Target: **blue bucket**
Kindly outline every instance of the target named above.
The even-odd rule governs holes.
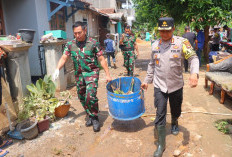
[[[117,79],[113,80],[107,84],[107,96],[109,108],[109,114],[115,119],[125,121],[133,120],[138,118],[145,112],[144,101],[144,93],[142,89],[141,91],[140,85],[141,87],[141,82],[138,78],[134,77],[122,77]],[[132,89],[133,93],[128,95],[118,94],[113,93],[113,90],[111,86],[113,83],[114,87],[115,87],[119,86],[119,82],[121,82],[120,85],[120,90],[126,93],[131,89],[131,84],[132,78],[134,78],[134,84]]]

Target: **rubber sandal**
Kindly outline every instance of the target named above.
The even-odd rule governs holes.
[[[0,157],[4,157],[5,155],[9,153],[8,151],[0,149]]]
[[[4,145],[0,147],[0,149],[2,149],[14,143],[13,142],[12,140],[7,140],[7,141]]]

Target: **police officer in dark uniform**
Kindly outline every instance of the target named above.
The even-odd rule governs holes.
[[[155,131],[157,131],[158,137],[158,145],[157,149],[154,154],[154,157],[161,157],[165,148],[166,144],[165,140],[166,136],[166,124],[167,102],[169,98],[172,119],[171,126],[171,133],[175,135],[179,133],[178,123],[178,119],[181,114],[181,107],[183,96],[183,88],[184,84],[182,72],[183,72],[183,60],[186,59],[190,64],[190,74],[189,83],[191,87],[197,87],[199,68],[199,61],[197,56],[190,43],[187,39],[173,35],[174,27],[174,19],[169,17],[159,18],[158,24],[158,28],[161,38],[161,39],[155,41],[152,45],[152,50],[150,63],[148,65],[147,74],[143,84],[140,87],[146,90],[148,88],[148,84],[154,83],[155,100],[154,103],[156,108]]]

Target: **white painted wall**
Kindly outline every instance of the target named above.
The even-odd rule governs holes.
[[[36,32],[34,38],[33,45],[29,50],[29,58],[31,75],[34,76],[40,76],[41,74],[39,61],[38,54],[38,46],[40,38],[43,34],[44,29],[45,30],[49,30],[49,26],[47,13],[47,9],[46,0],[2,0],[4,17],[6,29],[6,34],[10,34],[14,35],[17,33],[18,29],[34,29]]]

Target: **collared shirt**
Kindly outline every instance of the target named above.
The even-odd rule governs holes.
[[[199,49],[203,49],[204,45],[205,37],[204,38],[204,33],[200,30],[197,34],[198,48]]]
[[[191,45],[187,39],[181,37],[175,36],[173,36],[172,40],[168,42],[163,42],[161,39],[156,41],[152,44],[152,50],[150,63],[148,65],[147,74],[144,83],[153,83],[156,88],[160,88],[162,92],[167,93],[171,93],[183,87],[184,86],[183,75],[182,76],[183,68],[183,62],[184,58],[188,60],[191,65],[190,66],[190,72],[191,74],[195,73],[199,74],[199,61],[197,56]]]
[[[87,37],[86,41],[84,42],[77,42],[76,39],[74,39],[66,44],[63,54],[70,56],[71,56],[74,63],[74,67],[76,71],[82,71],[86,72],[99,71],[99,66],[97,58],[102,55],[103,55],[103,51],[100,48],[100,47],[99,43],[95,40],[91,38]]]

